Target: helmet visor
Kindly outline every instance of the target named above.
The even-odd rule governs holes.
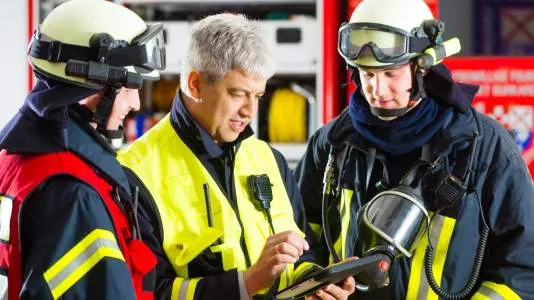
[[[409,51],[409,38],[407,34],[398,30],[383,25],[363,23],[350,23],[341,27],[338,34],[338,50],[345,59],[354,61],[363,55],[371,55],[365,51],[370,50],[375,57],[377,61],[385,63],[396,62],[399,58],[403,58]]]

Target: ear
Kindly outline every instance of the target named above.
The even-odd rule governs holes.
[[[201,76],[200,72],[193,70],[189,72],[187,80],[188,89],[192,98],[196,99],[200,99],[200,88]]]
[[[100,101],[104,93],[104,91],[98,91],[98,92],[87,97],[77,102],[80,104],[88,108],[90,110],[94,112]]]

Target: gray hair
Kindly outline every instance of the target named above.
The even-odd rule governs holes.
[[[263,79],[268,79],[275,73],[276,63],[272,50],[263,33],[260,22],[249,20],[243,15],[237,15],[226,13],[209,16],[195,23],[191,28],[189,34],[181,70],[181,89],[186,95],[190,96],[187,84],[187,77],[191,71],[195,70],[204,74],[209,82],[215,83],[222,79],[230,70],[239,70],[253,75]]]

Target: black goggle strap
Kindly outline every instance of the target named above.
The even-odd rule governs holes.
[[[415,37],[410,37],[409,40],[409,53],[421,53],[421,54],[431,45],[431,41],[427,38]]]
[[[35,58],[44,59],[50,62],[67,62],[70,60],[84,61],[85,62],[97,60],[98,49],[54,41],[43,41],[38,38],[39,34],[37,29],[30,46],[28,49],[28,55]],[[111,66],[141,66],[148,63],[146,50],[144,45],[127,46],[125,41],[117,41],[115,42],[124,44],[126,47],[112,48],[105,60],[105,63]]]
[[[37,39],[34,33],[34,37],[28,50],[28,55],[35,58],[44,59],[51,62],[66,62],[70,59],[87,61],[90,60],[94,60],[95,54],[95,49],[81,46],[64,43],[57,41],[44,41]]]
[[[35,58],[45,59],[45,60],[56,63],[59,62],[68,62],[69,60],[86,61],[96,61],[96,50],[92,48],[69,44],[56,41],[49,41],[34,40],[28,50],[28,55]],[[119,66],[142,65],[148,63],[145,48],[144,46],[130,46],[128,47],[110,49],[109,55],[104,62],[112,66]]]

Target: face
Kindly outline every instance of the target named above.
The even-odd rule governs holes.
[[[369,105],[373,107],[385,109],[397,109],[407,107],[410,101],[410,91],[412,87],[412,73],[410,64],[405,64],[394,68],[386,69],[370,69],[358,68],[363,92]]]
[[[258,78],[249,74],[235,70],[230,70],[223,79],[215,83],[207,82],[199,72],[190,72],[188,79],[188,85],[191,95],[197,100],[190,100],[184,101],[186,107],[196,120],[210,135],[217,143],[227,143],[235,141],[257,113],[259,99],[264,94],[267,80]]]
[[[106,129],[111,130],[118,130],[123,123],[125,118],[131,110],[138,111],[140,107],[140,103],[139,94],[137,89],[129,89],[123,87],[119,92],[116,97],[113,105],[112,110],[107,120]]]

